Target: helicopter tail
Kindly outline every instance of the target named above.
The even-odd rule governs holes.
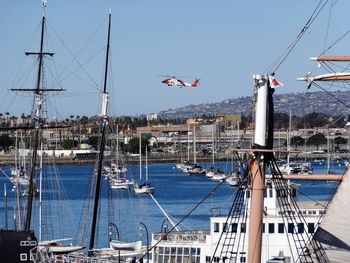
[[[191,87],[197,87],[197,86],[199,83],[199,79],[195,78],[197,79],[191,84]]]

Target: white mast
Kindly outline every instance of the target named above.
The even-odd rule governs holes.
[[[41,243],[42,239],[42,178],[43,160],[43,144],[41,141],[41,148],[40,165],[39,183],[39,243]]]
[[[214,145],[214,124],[212,124],[212,138],[211,136],[212,144],[212,163],[214,167],[215,164],[215,160]]]
[[[116,127],[117,137],[117,148],[116,146],[117,150],[117,157],[116,155],[117,159],[116,162],[117,166],[117,170],[119,166],[119,134],[118,123]]]
[[[16,130],[15,135],[15,149],[16,147],[15,156],[15,184],[16,190],[17,208],[18,221],[18,225],[19,231],[21,228],[21,213],[20,202],[20,198],[19,179],[19,172],[20,164],[18,161],[19,150],[18,147],[18,135]]]
[[[147,183],[148,181],[148,155],[147,151],[148,149],[146,144],[145,162],[145,171],[146,177],[145,175],[146,181]]]
[[[188,127],[187,132],[187,162],[189,162],[190,150],[190,137],[189,135],[190,125],[188,121],[187,129]]]
[[[141,146],[141,141],[142,143],[141,137],[142,133],[140,131],[139,134],[139,168],[140,180],[142,180],[142,161]]]
[[[289,126],[287,136],[287,160],[288,174],[290,170],[290,156],[289,152],[291,147],[290,144],[291,146],[291,110],[289,110]]]
[[[196,161],[196,128],[194,123],[193,134],[193,154],[194,164],[198,163]]]

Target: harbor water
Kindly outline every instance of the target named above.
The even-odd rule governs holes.
[[[202,204],[187,217],[179,227],[183,230],[195,229],[200,230],[209,229],[209,219],[211,215],[225,215],[231,205],[236,189],[224,182],[218,189],[213,192],[218,183],[204,176],[191,176],[176,169],[174,163],[148,164],[149,180],[155,187],[156,191],[154,197],[160,205],[169,216],[171,220],[167,219],[150,196],[146,195],[136,195],[133,190],[108,190],[108,179],[103,179],[101,204],[99,213],[97,247],[108,247],[109,232],[108,225],[112,223],[117,226],[120,240],[125,241],[142,240],[145,246],[148,232],[150,241],[152,233],[168,230],[172,228],[171,221],[175,223],[187,215],[204,197],[208,196]],[[48,172],[43,178],[41,225],[42,240],[52,239],[71,238],[70,243],[82,243],[88,244],[88,231],[91,218],[92,201],[87,198],[90,190],[90,184],[94,171],[94,166],[71,166],[57,166],[44,171]],[[8,227],[12,229],[14,224],[14,211],[16,200],[16,192],[12,190],[12,185],[9,179],[2,173],[0,180],[0,227],[6,228],[6,213]],[[337,185],[337,182],[317,181],[296,181],[300,186],[299,200],[328,200]],[[36,196],[34,203],[33,225],[37,236],[39,232],[39,197]],[[314,173],[325,173],[327,168],[326,162],[312,162]],[[127,165],[131,176],[134,180],[139,181],[139,165]],[[345,167],[343,161],[332,163],[333,173],[342,173]],[[222,162],[217,164],[220,169],[227,171],[231,168],[227,163]],[[4,194],[4,184],[7,189],[7,202],[5,205]],[[9,167],[1,167],[2,171],[9,174]],[[211,163],[202,163],[203,168],[209,168]],[[26,199],[22,198],[22,205],[26,205]]]

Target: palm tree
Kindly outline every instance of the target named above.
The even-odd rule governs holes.
[[[6,116],[6,123],[8,124],[9,117],[10,113],[9,112],[5,112]]]

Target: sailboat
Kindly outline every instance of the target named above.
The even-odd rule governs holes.
[[[189,168],[190,169],[195,165],[190,162],[190,123],[188,123],[187,126],[187,160],[181,160],[181,162],[176,164],[176,168],[182,170],[185,174]]]
[[[30,177],[29,177],[25,155],[25,150],[24,145],[23,138],[21,135],[21,140],[19,145],[18,142],[18,138],[17,133],[16,131],[15,148],[15,164],[13,168],[11,170],[11,181],[13,185],[13,190],[17,191],[17,190],[24,196],[28,196],[30,183]],[[39,192],[39,190],[36,182],[34,180],[34,191],[36,196]]]
[[[109,165],[104,165],[103,170],[103,175],[109,177],[115,177],[121,174],[125,174],[128,173],[128,169],[120,163],[119,144],[119,134],[118,123],[116,126],[116,136],[117,134],[116,143],[116,154],[115,163],[113,159]]]
[[[155,188],[153,185],[152,186],[148,180],[148,150],[146,145],[145,156],[146,154],[145,163],[145,177],[146,181],[142,184],[137,184],[135,181],[134,186],[134,190],[136,194],[154,194],[155,190]],[[141,144],[141,135],[140,133],[139,140],[139,146],[140,164],[139,162],[140,170],[140,180],[142,180],[142,163]]]
[[[128,190],[132,187],[133,183],[132,181],[128,179],[128,169],[125,167],[119,164],[119,142],[118,137],[117,138],[117,147],[116,152],[117,154],[116,159],[116,163],[111,163],[111,165],[107,167],[105,165],[103,168],[105,173],[106,171],[108,176],[111,188],[115,190]],[[118,136],[118,124],[117,126],[117,136]]]
[[[217,168],[215,168],[215,156],[214,137],[214,124],[212,124],[212,129],[211,138],[212,144],[211,148],[212,156],[212,167],[206,170],[206,175],[207,177],[213,179],[211,180],[220,181],[224,180],[227,178],[226,174]]]
[[[205,175],[206,171],[201,166],[197,164],[197,159],[196,154],[197,156],[196,143],[196,126],[194,123],[193,130],[193,159],[194,165],[187,169],[187,173],[191,175]]]

